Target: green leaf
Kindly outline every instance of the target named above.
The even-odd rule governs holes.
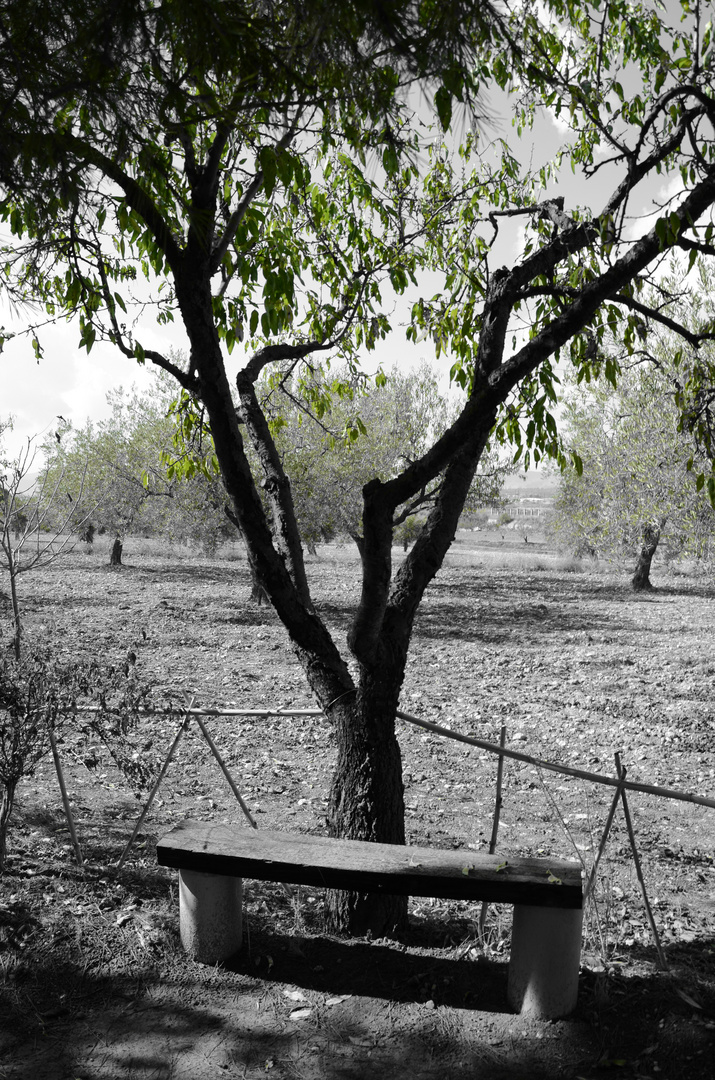
[[[399,164],[398,156],[395,146],[390,144],[383,150],[383,165],[388,176],[394,176],[398,172]]]
[[[451,92],[447,90],[445,86],[440,86],[436,92],[434,98],[434,103],[442,129],[446,132],[450,126],[452,115],[452,96]]]
[[[263,175],[263,185],[266,195],[270,197],[275,188],[277,173],[277,163],[275,150],[270,146],[263,146],[258,154],[259,166]]]
[[[665,250],[669,245],[669,231],[665,218],[659,218],[655,224],[655,229],[657,237],[660,243],[660,250]]]

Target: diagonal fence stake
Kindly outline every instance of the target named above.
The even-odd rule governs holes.
[[[180,726],[168,752],[159,774],[152,787],[144,807],[129,839],[115,868],[115,873],[120,871],[131,847],[150,809],[180,742],[187,730],[190,722],[189,710],[187,709]]]
[[[625,789],[624,787],[621,791],[621,799],[633,857],[647,916],[653,935],[660,969],[669,972],[669,966],[663,950],[658,932],[648,898],[645,883],[638,851]],[[619,780],[625,780],[626,770],[621,763],[620,754],[615,752],[615,761]]]
[[[199,715],[195,715],[196,721],[214,757],[222,771],[243,812],[250,824],[254,829],[258,829],[258,825],[252,816],[231,775],[206,726]]]
[[[623,784],[619,784],[612,801],[596,855],[584,891],[584,904],[590,896],[594,886],[596,875],[611,829],[617,807],[620,800],[621,794],[624,790]]]
[[[154,783],[138,820],[115,868],[115,873],[121,870],[130,849],[151,807],[180,743],[190,724],[192,718],[195,719],[212,754],[222,771],[244,814],[253,828],[258,830],[258,825],[252,816],[205,724],[194,709],[192,699],[187,706],[180,726],[163,763],[162,768]],[[286,889],[289,896],[290,892]]]

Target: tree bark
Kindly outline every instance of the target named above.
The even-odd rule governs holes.
[[[402,677],[388,671],[378,679],[364,674],[357,695],[337,704],[329,713],[334,722],[338,746],[338,754],[330,791],[328,817],[330,835],[345,838],[395,844],[405,844],[404,811],[404,795],[401,754],[395,731],[395,716]],[[327,922],[332,931],[379,937],[401,935],[407,928],[407,897],[400,896],[340,891],[331,891],[327,899]]]
[[[643,526],[643,541],[632,581],[632,587],[634,591],[643,591],[651,589],[650,573],[652,560],[657,549],[661,533],[661,524],[648,523]]]

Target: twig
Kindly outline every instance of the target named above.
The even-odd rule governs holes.
[[[516,760],[523,761],[536,767],[567,775],[612,787],[619,787],[621,781],[612,777],[538,759],[522,752],[501,748],[495,744],[454,732],[435,724],[398,711],[396,715],[401,719],[442,736],[474,746]],[[634,781],[624,781],[622,785],[624,789],[697,804],[715,808],[715,799]]]
[[[180,742],[187,730],[190,721],[189,712],[187,708],[180,726],[168,752],[159,774],[152,787],[144,807],[129,839],[115,868],[115,873],[120,871],[132,844],[150,809]]]
[[[475,746],[488,752],[530,764],[535,767],[615,788],[619,788],[620,782],[612,777],[542,760],[521,752],[504,748],[492,743],[457,733],[430,722],[412,716],[398,710],[396,716],[400,719],[441,736]],[[189,710],[187,715],[240,717],[251,718],[288,717],[317,717],[326,715],[323,709],[228,709],[210,708]],[[623,789],[715,808],[715,799],[677,790],[635,781],[624,781]],[[149,709],[136,711],[139,716],[160,716],[172,710]],[[77,712],[100,711],[99,707],[78,707]]]
[[[49,740],[59,785],[65,813],[68,825],[73,848],[78,866],[82,867],[83,861],[81,850],[77,837],[73,815],[70,805],[62,768],[53,729],[51,723],[48,726]]]
[[[619,800],[623,791],[623,784],[619,784],[614,795],[609,811],[599,845],[584,891],[584,902],[588,899],[593,888],[598,867],[608,839]],[[625,771],[623,775],[625,778]]]

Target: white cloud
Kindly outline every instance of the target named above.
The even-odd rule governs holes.
[[[135,383],[141,388],[148,388],[152,382],[153,370],[151,365],[142,366],[125,357],[110,344],[97,343],[89,355],[77,346],[77,326],[61,323],[44,331],[41,335],[44,354],[39,363],[35,359],[30,340],[20,336],[6,342],[0,357],[0,418],[14,416],[14,430],[5,439],[6,448],[14,456],[27,439],[53,430],[59,415],[78,426],[83,425],[88,417],[97,420],[110,414],[106,396],[109,391],[121,386],[128,387]],[[162,338],[162,347],[167,348],[168,334]],[[159,345],[158,335],[151,345]]]

